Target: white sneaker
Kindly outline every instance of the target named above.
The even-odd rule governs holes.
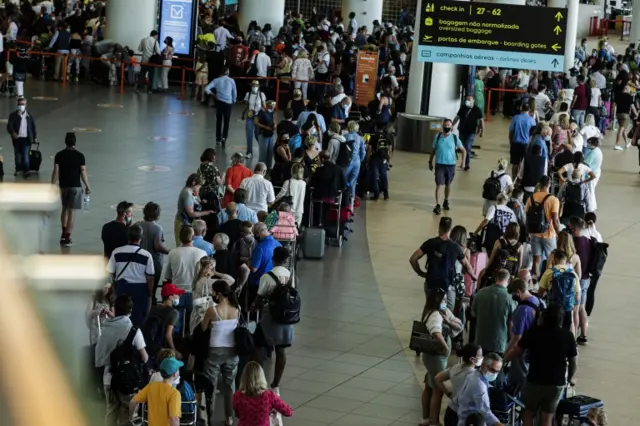
[[[280,396],[280,392],[279,387],[274,387],[270,389],[277,395]]]
[[[622,146],[616,145],[615,145],[613,149],[617,151],[618,151],[625,149],[621,147]]]
[[[252,153],[246,153],[245,156],[245,158],[250,159],[252,158]]]
[[[630,148],[631,146],[631,142],[627,142],[626,145],[626,149]]]

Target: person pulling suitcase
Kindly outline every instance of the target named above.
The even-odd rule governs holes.
[[[35,121],[31,113],[26,111],[26,99],[22,97],[17,99],[17,108],[9,116],[7,124],[7,131],[12,139],[14,151],[15,167],[14,176],[17,176],[20,171],[26,179],[30,169],[30,159],[31,145],[38,143],[36,126]]]

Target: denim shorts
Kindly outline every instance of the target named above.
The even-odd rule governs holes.
[[[455,174],[455,165],[451,165],[435,164],[435,182],[438,186],[451,184],[453,182]]]
[[[586,303],[587,295],[587,291],[589,287],[590,283],[590,278],[586,278],[588,279],[582,279],[580,280],[581,292],[579,305],[583,305]]]
[[[556,235],[551,238],[543,238],[532,235],[530,237],[530,241],[532,253],[533,256],[543,256],[548,257],[552,251],[556,249]]]

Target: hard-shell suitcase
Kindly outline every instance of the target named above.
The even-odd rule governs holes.
[[[326,233],[323,228],[314,227],[310,227],[305,230],[302,243],[302,248],[305,258],[321,259],[324,255],[325,247],[325,241]]]
[[[41,166],[42,160],[42,155],[39,149],[39,143],[34,143],[29,153],[29,167],[31,171],[39,172]]]
[[[556,418],[561,421],[565,419],[565,415],[570,421],[576,419],[582,419],[586,418],[589,409],[602,407],[603,403],[601,400],[587,396],[581,395],[571,397],[561,400],[558,405],[556,412]]]

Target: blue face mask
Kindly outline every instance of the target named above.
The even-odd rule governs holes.
[[[496,380],[498,376],[498,373],[488,372],[484,372],[486,373],[483,373],[484,378],[489,382],[492,382]]]
[[[444,302],[440,304],[440,310],[442,311],[446,311],[447,309],[447,303],[444,303]]]

